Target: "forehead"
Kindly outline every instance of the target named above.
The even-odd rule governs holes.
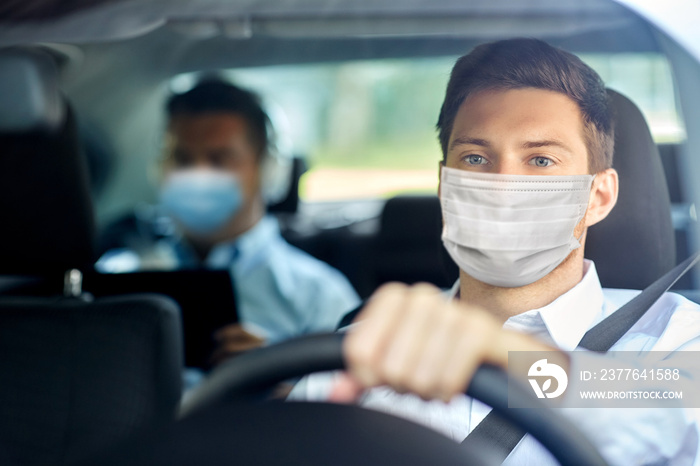
[[[483,90],[467,97],[460,107],[454,121],[450,141],[465,137],[492,139],[499,141],[506,141],[524,139],[563,139],[577,147],[585,150],[584,127],[582,115],[578,105],[570,97],[554,91],[532,88],[522,88],[503,90]]]
[[[249,125],[245,118],[241,115],[230,113],[208,113],[204,114],[182,114],[174,116],[169,120],[168,133],[175,138],[179,144],[200,144],[223,145],[238,143],[242,140],[248,142]]]

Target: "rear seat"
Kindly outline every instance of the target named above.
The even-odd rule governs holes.
[[[380,217],[380,229],[373,243],[372,254],[368,259],[376,286],[391,281],[399,281],[407,283],[428,282],[443,288],[450,287],[458,277],[458,269],[444,249],[441,242],[442,218],[438,196],[425,196],[399,196],[389,199],[386,203]]]

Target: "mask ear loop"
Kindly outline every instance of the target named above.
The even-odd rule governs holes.
[[[592,175],[591,181],[589,189],[589,201],[586,206],[586,212],[584,212],[584,217],[583,215],[582,220],[584,219],[588,208],[588,206],[590,203],[590,193],[594,182],[596,177],[597,177],[597,173]],[[586,231],[584,228],[584,230],[578,238],[575,238],[577,242],[581,245],[581,241]]]

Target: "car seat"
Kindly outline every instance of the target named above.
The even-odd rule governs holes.
[[[173,301],[157,295],[121,296],[93,300],[81,292],[81,272],[90,268],[93,260],[93,215],[85,164],[79,149],[73,113],[57,88],[57,75],[50,57],[32,49],[0,50],[0,219],[0,280],[7,285],[0,302],[0,445],[12,463],[27,465],[54,465],[73,464],[172,418],[181,393],[182,349],[179,311]]]
[[[374,288],[380,284],[392,281],[399,281],[407,283],[426,282],[432,283],[439,287],[446,288],[450,287],[458,277],[458,269],[442,245],[441,239],[442,219],[440,205],[437,196],[402,195],[389,199],[383,207],[380,217],[380,228],[374,244],[374,252],[370,258],[375,281]]]
[[[586,242],[585,256],[594,261],[603,288],[644,289],[676,264],[675,236],[671,218],[669,192],[658,149],[652,138],[649,128],[639,108],[629,99],[616,91],[608,90],[615,121],[615,138],[613,167],[618,171],[620,189],[617,204],[607,218],[589,229]]]

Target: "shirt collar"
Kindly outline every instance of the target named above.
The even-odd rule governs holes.
[[[257,256],[261,250],[265,249],[275,237],[279,235],[279,226],[277,220],[270,216],[265,216],[255,225],[247,231],[233,240],[220,243],[214,246],[207,257],[205,262],[207,267],[214,268],[226,268],[230,266],[233,261],[240,262],[245,262],[251,258]]]
[[[565,351],[571,351],[576,348],[586,332],[599,320],[603,310],[603,293],[594,263],[589,260],[584,260],[584,274],[582,280],[571,289],[546,306],[516,315],[508,319],[504,324],[505,328],[536,334],[547,334],[555,345]],[[459,279],[449,292],[450,299],[457,298],[459,291]]]

